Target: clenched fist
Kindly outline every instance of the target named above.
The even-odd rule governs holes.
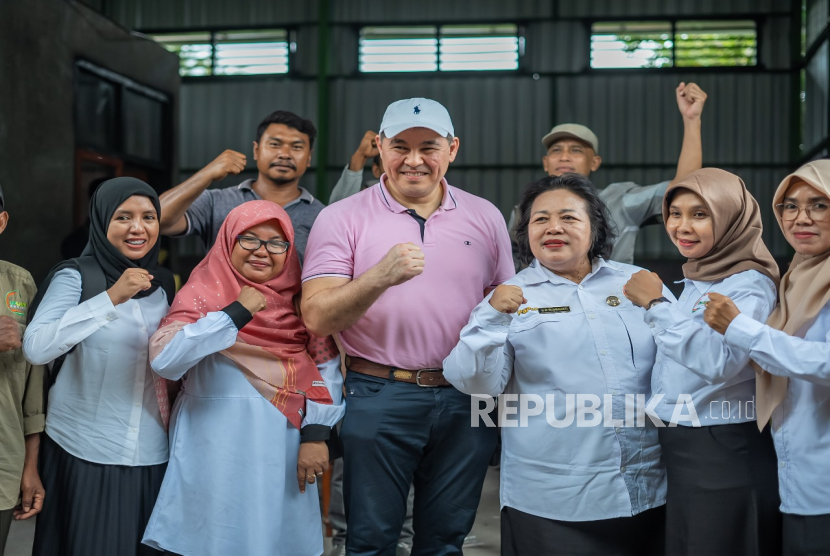
[[[633,274],[622,290],[626,298],[639,307],[646,307],[650,301],[654,300],[663,296],[663,283],[657,274],[646,270],[641,270]]]
[[[366,131],[357,149],[353,155],[350,162],[349,169],[353,171],[362,171],[365,164],[366,160],[377,156],[379,152],[375,139],[378,135],[375,131]]]
[[[377,264],[375,268],[390,287],[404,283],[423,273],[425,263],[424,258],[424,254],[420,248],[413,243],[405,243],[396,245],[390,249],[381,261]]]
[[[238,302],[240,303],[253,315],[260,311],[265,309],[267,304],[265,296],[261,292],[254,288],[249,286],[243,286],[237,299]]]
[[[20,329],[20,325],[13,319],[7,316],[0,316],[0,352],[4,352],[14,350],[20,348],[22,344]]]
[[[708,96],[697,84],[693,83],[686,84],[681,82],[676,90],[676,94],[678,107],[684,119],[688,120],[699,119]]]
[[[245,155],[239,152],[227,149],[201,170],[211,181],[218,181],[223,179],[230,174],[238,174],[245,170],[247,159]]]
[[[153,277],[147,270],[139,268],[128,268],[122,275],[114,285],[107,290],[107,292],[113,304],[118,305],[127,301],[140,292],[150,288]]]
[[[523,290],[518,286],[506,285],[503,284],[496,287],[489,302],[493,308],[502,313],[509,314],[517,312],[520,306],[528,301],[523,296]]]
[[[704,320],[711,328],[724,335],[731,322],[741,313],[731,298],[711,291],[708,295],[709,299],[704,312]]]

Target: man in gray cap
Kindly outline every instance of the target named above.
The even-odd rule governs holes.
[[[684,134],[682,146],[674,179],[649,186],[641,186],[631,182],[611,183],[600,192],[600,196],[607,205],[618,233],[611,256],[612,260],[633,264],[635,240],[640,227],[652,218],[661,216],[662,199],[668,185],[702,167],[701,114],[708,95],[694,83],[680,83],[676,90],[678,108],[683,118]],[[558,125],[542,138],[546,153],[542,160],[544,169],[551,177],[571,172],[587,176],[600,169],[601,161],[598,137],[586,126],[569,123]],[[518,207],[514,207],[509,226],[512,236],[514,224],[518,221]],[[516,256],[516,244],[514,240],[514,261],[519,271],[520,265]]]

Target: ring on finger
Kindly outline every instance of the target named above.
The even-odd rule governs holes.
[[[321,476],[325,473],[321,471],[321,472],[314,473],[317,475],[315,476]]]

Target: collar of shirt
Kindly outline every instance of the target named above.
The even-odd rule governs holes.
[[[283,206],[284,209],[298,202],[302,201],[310,204],[314,201],[314,197],[309,191],[302,187],[298,186],[300,192],[300,196],[294,200]],[[262,198],[252,189],[253,179],[249,179],[244,181],[237,186],[239,190],[250,190],[258,199]]]
[[[401,213],[409,210],[398,202],[394,198],[390,193],[386,184],[386,174],[382,174],[379,182],[376,187],[382,201],[392,212]],[[457,201],[450,191],[450,187],[445,178],[441,178],[441,184],[443,191],[443,198],[438,210],[448,211],[457,208]]]
[[[559,284],[569,285],[576,287],[581,285],[558,275],[546,268],[535,258],[529,267],[525,281],[527,285],[539,284],[545,282],[549,282],[556,285]],[[592,277],[602,273],[603,269],[607,271],[624,274],[624,271],[614,264],[601,258],[596,258],[592,264],[592,271],[582,279],[582,285]]]

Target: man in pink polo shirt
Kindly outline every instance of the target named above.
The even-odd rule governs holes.
[[[344,445],[344,489],[347,517],[346,554],[393,556],[404,517],[409,484],[414,483],[415,492],[413,556],[461,554],[462,541],[472,527],[487,466],[496,442],[496,429],[471,426],[471,399],[451,386],[442,376],[441,363],[454,347],[471,311],[489,290],[514,275],[510,243],[503,216],[491,203],[448,185],[443,176],[460,148],[449,114],[439,102],[416,97],[392,103],[385,112],[377,142],[385,171],[379,184],[322,210],[311,232],[305,258],[302,310],[307,327],[321,336],[338,332],[349,358],[346,382],[347,410],[340,434]]]

